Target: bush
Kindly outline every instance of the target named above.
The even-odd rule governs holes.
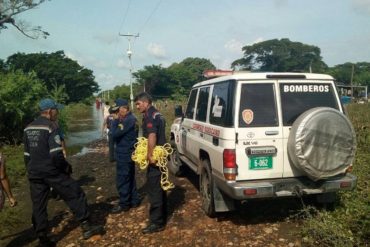
[[[3,138],[0,141],[5,141],[13,144],[18,143],[22,140],[24,127],[31,122],[38,112],[38,102],[43,95],[47,95],[47,91],[43,82],[38,79],[34,73],[25,74],[19,71],[5,73],[0,73],[0,119],[2,120],[0,123],[0,136]]]

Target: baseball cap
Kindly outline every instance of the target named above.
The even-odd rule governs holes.
[[[115,104],[113,108],[113,110],[117,110],[119,107],[124,106],[128,106],[128,101],[124,99],[119,98],[115,100]]]
[[[56,103],[53,99],[47,98],[44,99],[42,99],[39,103],[39,107],[41,111],[43,111],[49,109],[62,109],[64,105]]]

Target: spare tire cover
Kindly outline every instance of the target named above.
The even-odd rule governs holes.
[[[352,163],[354,158],[356,147],[356,139],[355,132],[350,121],[344,114],[335,109],[326,107],[317,107],[309,110],[300,115],[293,124],[288,139],[288,154],[290,161],[294,166],[302,171],[310,178],[315,181],[331,177],[343,173]]]

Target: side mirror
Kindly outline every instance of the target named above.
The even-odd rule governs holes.
[[[175,108],[175,115],[176,119],[178,117],[183,117],[183,115],[182,106],[180,105],[176,105]]]

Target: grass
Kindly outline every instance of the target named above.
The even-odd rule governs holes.
[[[303,224],[301,233],[304,246],[367,246],[370,242],[370,197],[369,193],[370,169],[370,104],[352,104],[347,107],[348,113],[357,135],[357,151],[355,160],[353,166],[353,172],[358,178],[357,188],[353,191],[345,192],[339,194],[339,200],[334,211],[329,212],[324,210],[315,210],[305,209],[307,213]]]
[[[6,167],[7,175],[9,178],[13,194],[14,194],[15,190],[14,189],[20,186],[26,179],[26,172],[25,165],[23,159],[23,146],[4,146],[0,148],[0,150],[6,159]],[[7,200],[3,209],[0,213],[0,235],[7,233],[7,226],[13,226],[18,224],[18,223],[23,220],[19,217],[20,213],[19,213],[21,209],[18,207],[12,207],[14,208],[9,207],[8,200]]]

